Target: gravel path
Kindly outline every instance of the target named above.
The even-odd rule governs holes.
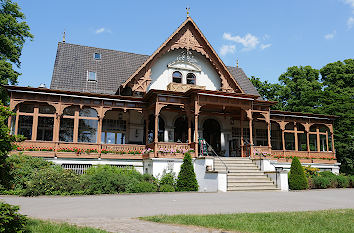
[[[226,213],[255,212],[316,210],[326,209],[347,208],[354,208],[354,189],[330,189],[328,190],[317,190],[294,192],[266,191],[250,192],[206,193],[165,193],[110,195],[88,196],[73,196],[63,197],[59,196],[51,197],[47,196],[37,197],[0,196],[1,199],[8,203],[21,206],[20,212],[34,218],[47,219],[58,221],[64,221],[80,225],[90,226],[108,230],[112,232],[220,232],[220,231],[191,227],[161,224],[147,222],[133,219],[142,216],[148,216],[162,214],[203,214]]]

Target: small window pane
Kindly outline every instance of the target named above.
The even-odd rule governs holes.
[[[187,84],[190,84],[195,85],[196,78],[194,74],[192,73],[188,73],[187,76]]]
[[[91,81],[96,81],[96,72],[89,72],[88,75],[88,80]]]
[[[306,133],[300,133],[296,134],[298,135],[298,151],[307,151],[307,138]]]
[[[285,146],[286,148],[284,149],[289,150],[295,150],[295,138],[294,133],[286,133],[284,134],[285,140]]]
[[[27,138],[25,139],[31,140],[32,132],[33,117],[31,116],[27,116],[21,115],[19,116],[18,129],[18,134],[21,135],[22,135]]]
[[[173,78],[173,82],[176,83],[182,83],[182,74],[180,72],[176,71],[175,72],[174,71],[172,76]]]
[[[320,135],[320,150],[323,151],[327,151],[327,144],[326,135]]]
[[[310,147],[310,151],[317,151],[317,135],[315,134],[311,134],[309,135]]]
[[[96,60],[100,60],[101,58],[101,54],[99,53],[94,53],[94,59]]]
[[[79,121],[78,138],[78,142],[83,142],[96,143],[97,139],[97,135],[96,137],[97,131],[98,121],[96,120],[92,120],[80,119]]]
[[[60,121],[60,126],[59,139],[60,141],[69,142],[73,142],[73,137],[74,123],[74,119],[64,118],[63,117]]]
[[[48,141],[52,141],[53,139],[53,132],[54,118],[52,117],[38,117],[37,137],[37,140]]]

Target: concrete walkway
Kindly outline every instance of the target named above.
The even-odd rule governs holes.
[[[20,212],[34,218],[47,219],[58,221],[64,221],[81,225],[85,225],[104,229],[114,232],[214,232],[202,228],[186,227],[152,223],[136,220],[132,218],[143,216],[148,216],[162,214],[203,214],[226,213],[255,212],[292,211],[314,210],[344,208],[354,208],[354,189],[330,189],[328,190],[317,190],[293,192],[268,191],[248,192],[206,193],[164,193],[111,195],[63,197],[59,196],[49,197],[50,196],[33,197],[0,196],[0,199],[8,203],[21,206]]]

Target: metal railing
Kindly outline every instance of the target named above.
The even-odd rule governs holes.
[[[226,164],[215,151],[211,145],[205,141],[205,142],[208,147],[208,152],[213,152],[215,156],[216,157],[220,160],[225,167],[226,171],[227,174],[229,171],[229,170]],[[215,163],[214,165],[214,170],[215,168]]]

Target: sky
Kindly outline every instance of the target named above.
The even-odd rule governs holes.
[[[186,18],[186,6],[190,7],[190,15],[227,66],[236,66],[236,59],[248,76],[255,76],[271,82],[277,82],[279,76],[292,66],[304,66],[308,65],[318,69],[329,63],[354,57],[354,0],[253,0],[243,1],[239,0],[229,1],[186,0],[168,1],[152,0],[148,1],[78,0],[62,0],[58,1],[38,0],[19,0],[18,3],[26,16],[26,20],[34,37],[33,41],[27,41],[22,52],[19,85],[37,87],[43,82],[49,88],[52,75],[58,42],[62,40],[62,35],[65,29],[67,43],[77,44],[96,47],[150,55],[173,33]]]

